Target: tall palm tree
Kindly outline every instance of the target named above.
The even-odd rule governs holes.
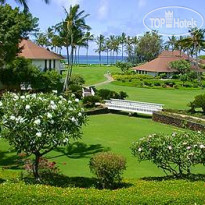
[[[102,63],[101,54],[104,50],[105,46],[104,48],[105,38],[103,35],[101,35],[96,38],[97,49],[94,51],[97,52],[99,55],[100,67]]]
[[[85,19],[90,15],[86,14],[84,10],[80,11],[79,12],[80,6],[78,5],[74,5],[76,6],[70,6],[69,12],[65,9],[66,16],[65,20],[56,26],[57,29],[63,41],[67,51],[67,58],[69,62],[69,64],[64,84],[64,90],[67,90],[71,75],[72,75],[73,64],[74,60],[74,53],[77,46],[79,42],[79,39],[83,38],[85,31],[91,30],[90,29],[90,27],[86,24]],[[70,55],[69,52],[69,46],[70,48]]]
[[[86,53],[87,65],[88,63],[88,58],[89,46],[89,42],[94,40],[94,36],[95,35],[91,34],[89,31],[85,33],[84,37],[87,43],[86,48]]]
[[[126,41],[126,33],[125,35],[124,31],[120,37],[121,48],[122,50],[121,49],[122,55],[122,62],[124,59],[124,48]]]
[[[25,11],[28,11],[29,9],[27,2],[27,0],[15,0],[15,2],[20,3],[18,4],[23,5]],[[3,4],[7,3],[7,0],[0,0],[0,4]],[[50,1],[51,0],[43,0],[47,5]]]
[[[177,38],[173,35],[172,37],[168,37],[168,41],[165,43],[165,47],[168,49],[171,47],[172,52],[175,50],[177,41]]]

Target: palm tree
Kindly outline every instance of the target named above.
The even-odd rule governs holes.
[[[165,44],[165,46],[168,50],[171,46],[172,53],[176,48],[177,38],[173,35],[172,37],[168,37],[168,40]]]
[[[79,12],[80,6],[78,5],[74,5],[76,6],[70,6],[70,8],[68,12],[65,8],[66,16],[65,21],[62,22],[56,26],[57,29],[61,38],[62,38],[63,44],[66,48],[67,52],[67,58],[69,63],[67,73],[64,84],[64,86],[63,90],[67,90],[71,75],[72,75],[73,64],[74,60],[74,53],[77,46],[79,42],[79,39],[83,38],[83,37],[85,33],[85,29],[86,31],[90,30],[90,27],[86,24],[85,19],[90,15],[86,14],[84,10],[80,11]],[[69,52],[69,46],[70,48],[70,55]]]
[[[120,48],[122,48],[121,53],[122,51],[122,62],[124,59],[124,48],[126,41],[126,33],[125,35],[124,31],[120,37],[120,42],[122,47]]]
[[[101,54],[104,50],[105,37],[102,35],[98,36],[96,39],[97,49],[94,51],[97,52],[99,55],[100,67],[102,63],[101,61],[102,59],[101,58]]]
[[[86,53],[87,65],[88,63],[88,58],[89,46],[89,42],[94,40],[94,35],[89,32],[86,32],[84,36],[85,39],[87,43],[86,48]]]
[[[199,71],[199,60],[199,55],[202,50],[204,50],[205,46],[205,38],[204,40],[205,29],[200,29],[194,28],[190,30],[189,29],[190,36],[189,36],[185,38],[180,41],[183,46],[188,49],[189,49],[191,54],[195,55],[196,63],[196,67],[198,71]],[[201,72],[198,72],[198,78],[201,83],[201,78],[200,73]]]
[[[115,60],[115,64],[117,61],[117,57],[120,50],[119,45],[120,47],[120,39],[121,41],[120,37],[115,37],[115,38],[112,43],[113,45],[112,44],[113,49],[113,53],[114,51],[116,53]]]
[[[20,3],[18,4],[23,5],[25,11],[28,11],[29,10],[27,2],[27,0],[15,0],[15,2]],[[0,4],[5,4],[7,1],[8,0],[0,0]],[[51,0],[43,0],[47,5],[50,1]]]

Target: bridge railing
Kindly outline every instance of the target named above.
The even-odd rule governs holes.
[[[130,101],[125,100],[111,99],[112,100],[107,100],[105,104],[108,108],[108,109],[115,110],[126,111],[136,113],[149,114],[153,114],[153,112],[157,111],[161,111],[163,109],[163,105],[161,104],[148,103],[144,102]]]

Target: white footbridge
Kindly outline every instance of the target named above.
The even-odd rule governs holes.
[[[110,100],[106,100],[105,105],[108,109],[113,110],[123,111],[131,113],[135,113],[142,114],[152,115],[154,113],[152,112],[161,111],[163,110],[163,106],[162,104],[148,103],[144,102],[130,101],[124,100],[112,99]]]

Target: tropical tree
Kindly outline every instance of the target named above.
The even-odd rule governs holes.
[[[124,59],[124,49],[126,41],[126,33],[125,35],[124,31],[120,37],[121,50],[122,54],[122,62]]]
[[[79,12],[80,6],[78,5],[74,5],[76,6],[70,6],[70,8],[68,12],[65,8],[66,17],[64,21],[56,25],[56,30],[57,30],[62,41],[62,45],[66,48],[67,54],[68,65],[69,65],[66,76],[64,84],[64,90],[67,90],[68,88],[69,81],[71,77],[72,73],[74,58],[74,54],[76,47],[78,44],[80,39],[82,39],[85,34],[85,30],[86,31],[90,30],[90,27],[86,24],[85,19],[90,15],[86,14],[84,10],[80,11]],[[69,46],[70,48],[70,54],[69,51]]]
[[[172,52],[176,49],[177,43],[177,39],[173,34],[172,37],[168,37],[168,41],[166,41],[165,46],[165,48],[169,49],[171,46],[171,50]]]
[[[105,38],[103,35],[101,35],[96,38],[97,49],[94,51],[97,52],[99,55],[100,66],[102,63],[101,54],[104,50],[105,46],[104,48]]]
[[[28,11],[29,10],[27,2],[27,0],[16,0],[14,1],[22,5],[23,5],[25,11]],[[8,0],[0,0],[0,4],[5,4],[7,1]],[[47,5],[50,1],[51,0],[43,0]]]
[[[87,63],[88,65],[88,60],[89,46],[89,42],[94,40],[94,36],[95,35],[91,34],[89,31],[85,33],[84,38],[86,41],[86,53]]]
[[[19,8],[12,9],[12,8],[9,4],[4,5],[4,6],[0,5],[0,45],[1,43],[0,50],[0,67],[12,61],[20,51],[19,46],[19,44],[22,39],[23,38],[27,38],[29,33],[32,31],[36,31],[36,29],[38,25],[38,20],[37,18],[33,18],[31,14],[29,13],[25,13],[20,11]]]
[[[36,33],[35,36],[35,43],[40,46],[43,47],[47,48],[51,45],[50,44],[49,40],[46,34],[44,33]]]

